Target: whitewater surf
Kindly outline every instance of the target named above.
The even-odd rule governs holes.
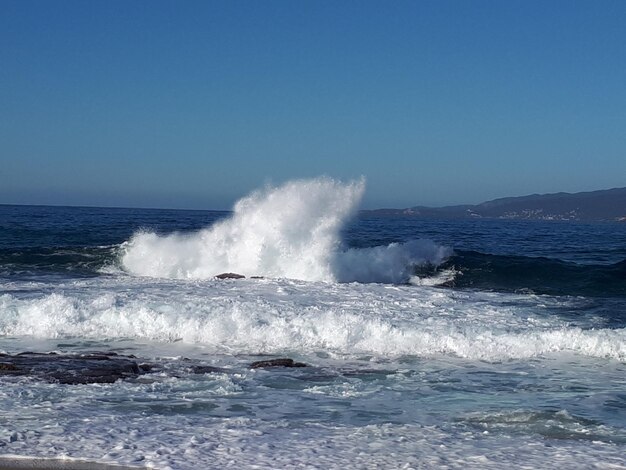
[[[311,281],[407,283],[414,267],[426,263],[439,264],[451,254],[451,250],[427,240],[417,240],[363,249],[346,249],[342,239],[342,231],[355,215],[365,189],[365,180],[360,180],[344,184],[329,178],[293,181],[278,187],[269,187],[253,193],[237,202],[230,217],[195,233],[160,236],[152,232],[144,231],[138,233],[123,247],[122,264],[129,273],[142,276],[183,279],[209,279],[220,273],[231,272],[250,277],[288,278]]]

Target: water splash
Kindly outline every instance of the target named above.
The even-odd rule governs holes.
[[[174,234],[163,236],[148,232],[138,232],[123,247],[122,264],[127,271],[135,275],[179,279],[207,279],[223,272],[233,272],[248,276],[299,279],[309,281],[348,282],[352,281],[401,283],[410,280],[412,266],[424,262],[439,263],[450,254],[450,250],[428,241],[418,241],[373,248],[344,250],[342,246],[341,231],[355,213],[365,190],[365,183],[363,179],[346,183],[324,177],[315,179],[290,181],[279,187],[269,187],[255,192],[237,202],[231,217],[203,230],[190,234]]]

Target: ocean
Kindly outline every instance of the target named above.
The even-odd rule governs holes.
[[[264,188],[241,199],[231,212],[0,205],[0,367],[0,456],[16,462],[28,457],[55,458],[161,469],[236,468],[626,468],[626,224],[509,220],[445,220],[378,216],[358,210],[365,187],[362,181],[344,183],[322,177]],[[34,369],[28,374],[16,373],[9,360],[24,352],[57,353],[46,358],[109,354],[148,365],[140,374],[107,383],[68,383]],[[253,362],[289,357],[307,367],[252,367]],[[221,273],[241,273],[243,279],[215,279]]]

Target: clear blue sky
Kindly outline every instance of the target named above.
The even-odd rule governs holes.
[[[336,1],[133,1],[129,0],[57,1],[0,0],[0,203],[22,203],[225,209],[242,195],[266,183],[322,175],[346,179],[367,177],[366,208],[475,203],[497,197],[561,191],[572,192],[626,186],[626,1],[582,1]]]

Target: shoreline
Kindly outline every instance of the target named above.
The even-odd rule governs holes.
[[[0,456],[0,470],[131,470],[148,469],[152,467],[140,466],[131,466],[105,463],[87,460],[66,458],[55,458],[16,456]]]

